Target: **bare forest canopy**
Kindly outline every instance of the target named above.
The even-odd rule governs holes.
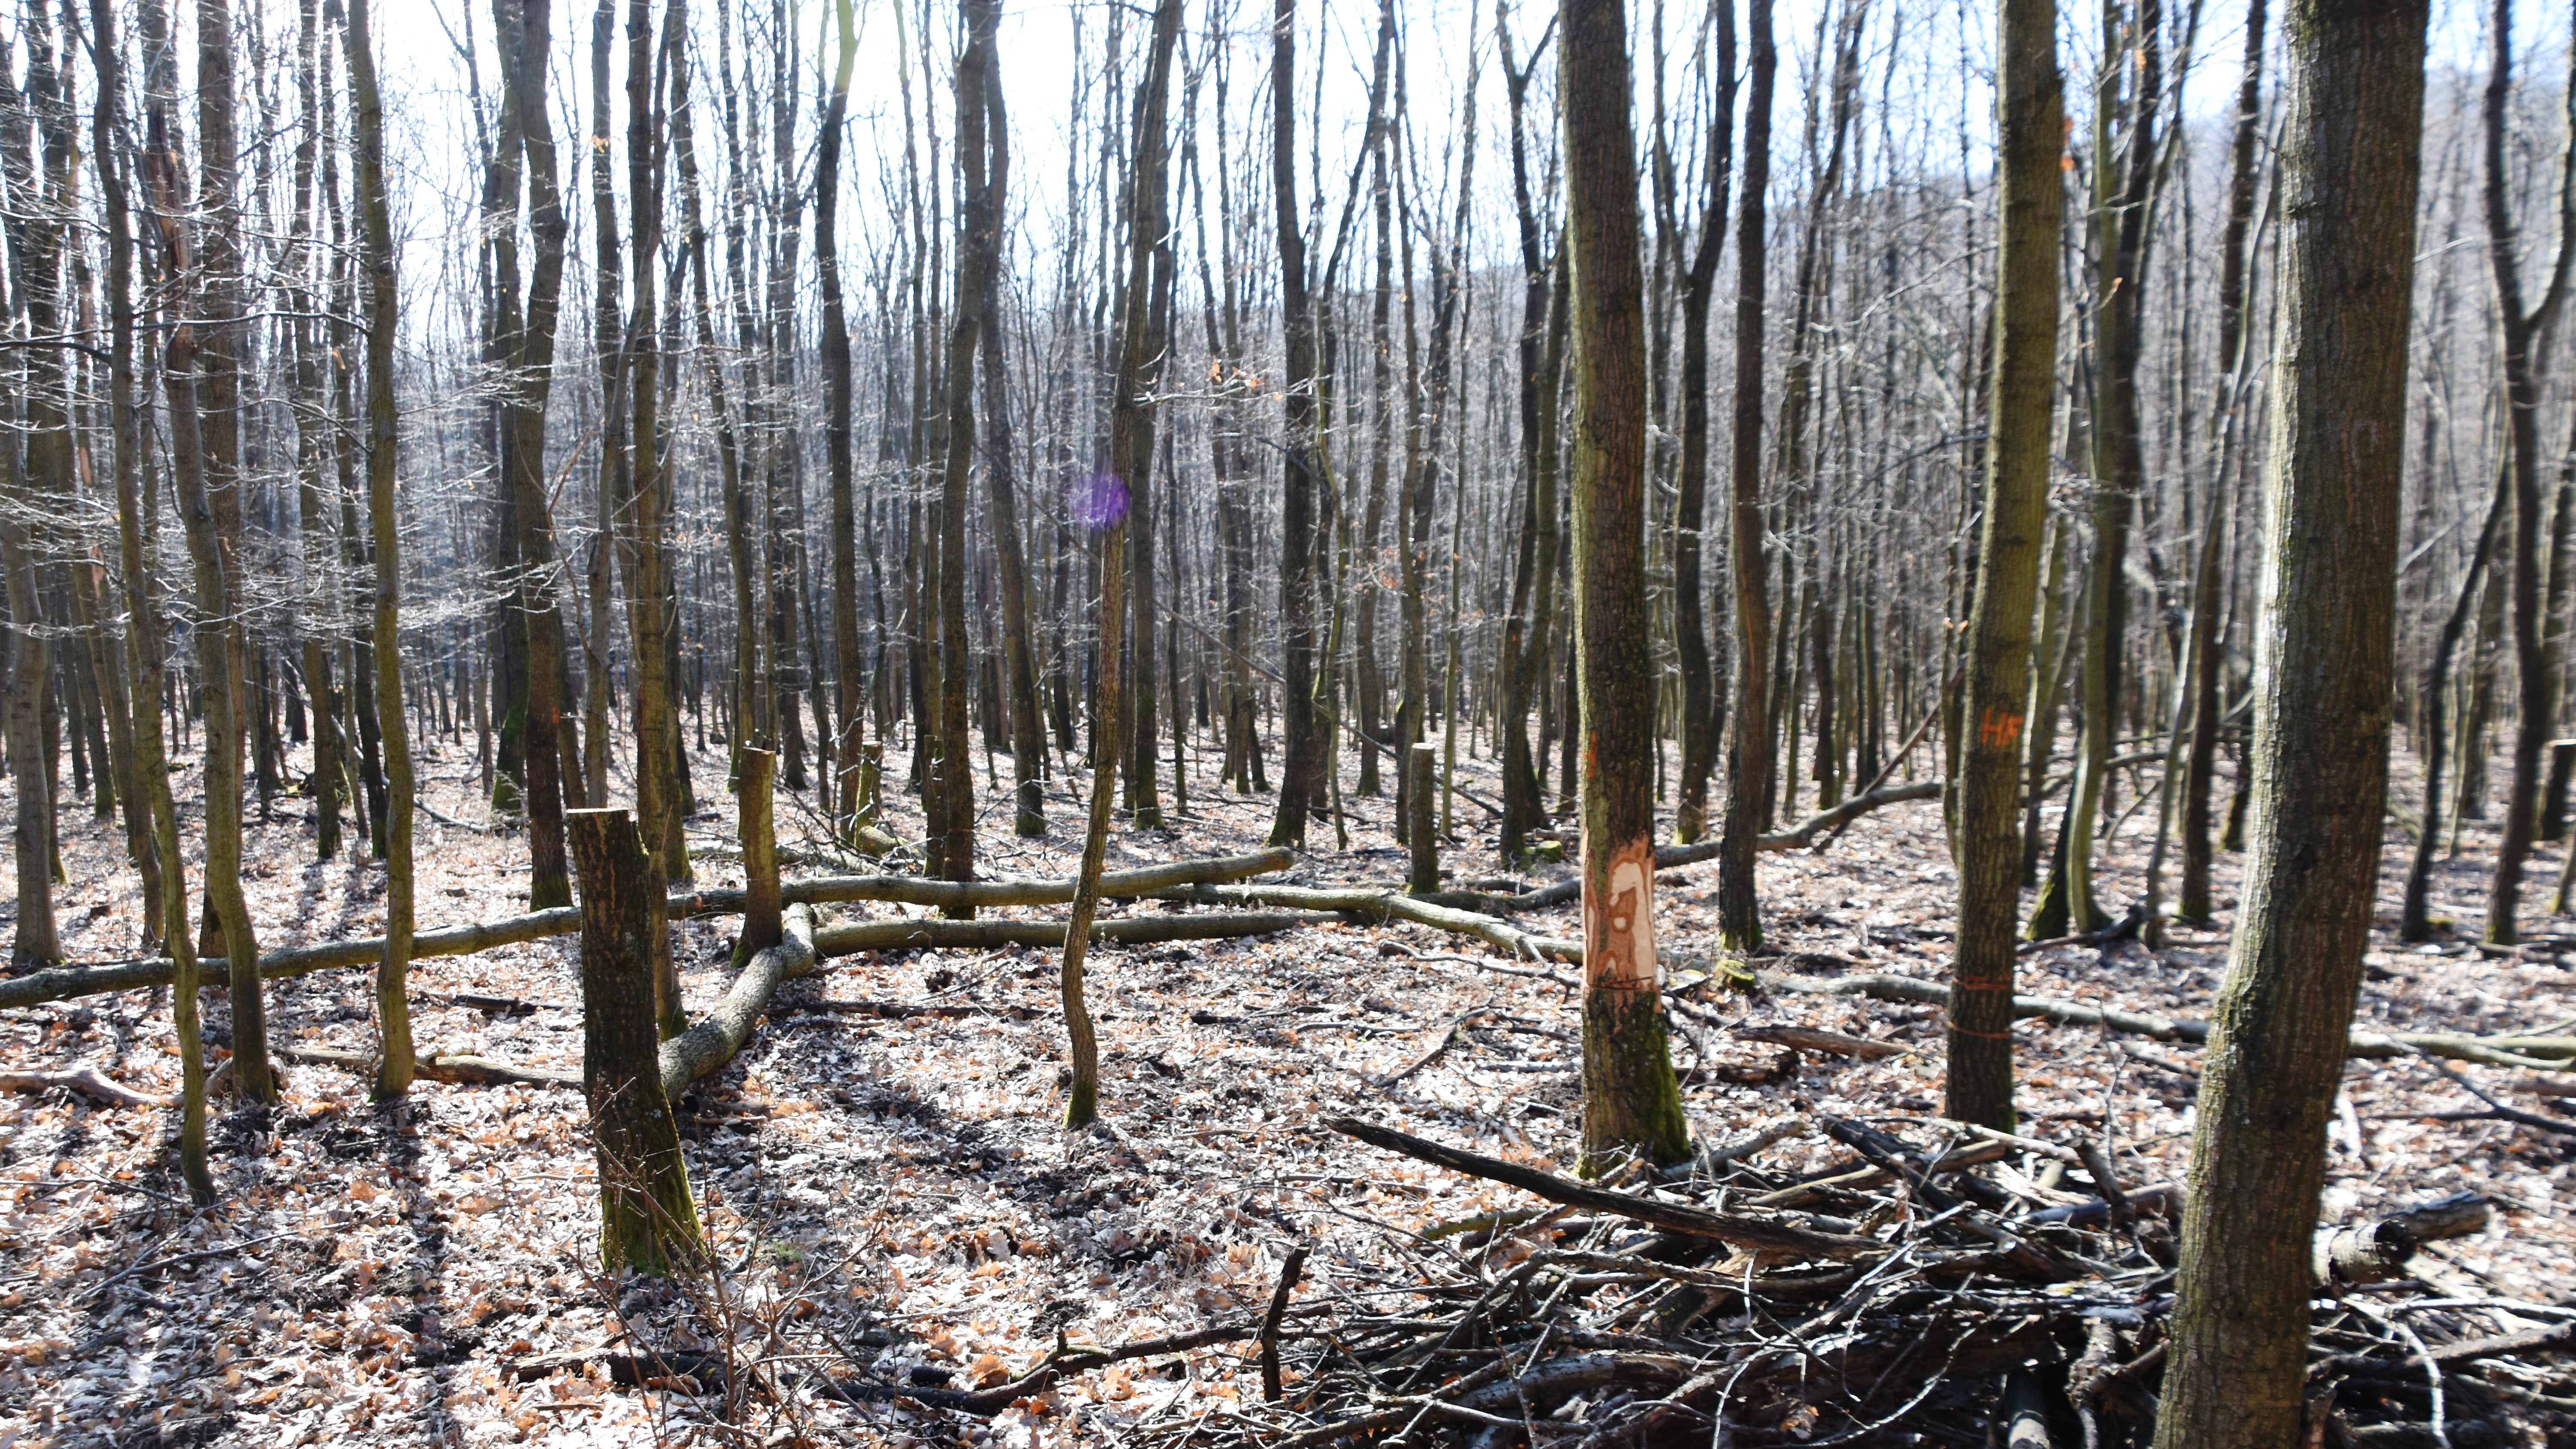
[[[1233,1344],[1248,1388],[1156,1442],[1611,1443],[1857,1441],[1939,1425],[2013,1444],[2478,1444],[2568,1431],[2570,1306],[2445,1280],[2416,1250],[2496,1228],[2487,1197],[2331,1198],[2328,1127],[2370,1152],[2344,1083],[2412,1069],[2480,1104],[2396,1114],[2564,1150],[2568,1020],[2357,1010],[2403,949],[2521,972],[2576,948],[2569,623],[2576,610],[2576,46],[2564,7],[2341,0],[1919,6],[1907,0],[1071,4],[967,0],[31,0],[0,16],[0,719],[15,885],[0,1021],[169,1042],[169,1080],[78,1060],[0,1073],[0,1090],[171,1117],[155,1213],[266,1211],[278,1184],[254,1147],[306,1069],[361,1076],[389,1123],[445,1092],[578,1093],[586,1253],[622,1339],[505,1367],[722,1400],[709,1424],[828,1402],[878,1428],[1046,1421],[1081,1376]],[[1249,1288],[1194,1327],[971,1360],[962,1387],[851,1354],[903,1346],[902,1285],[798,1300],[829,1352],[740,1345],[701,1129],[776,1049],[772,1012],[961,1032],[1043,1022],[1062,1162],[1121,1136],[1135,963],[1239,952],[1306,983],[1317,938],[1486,990],[1239,1152],[1402,1158],[1544,1200],[1401,1230],[1405,1308],[1363,1309],[1310,1224],[1229,1260]],[[2189,1084],[2193,1115],[2124,1145],[2113,1100],[2050,1116],[2027,1042],[2052,1031]],[[1418,1093],[1497,1031],[1565,1044],[1509,1070],[1573,1073],[1544,1163],[1514,1122]],[[1814,896],[1823,858],[1857,830],[1880,881],[1940,882],[1940,925]],[[1712,1091],[1795,1090],[1801,1051],[1881,1074],[1882,1099],[1746,1120]],[[472,1003],[579,1029],[579,1065],[430,1037]],[[563,965],[556,1003],[421,988],[415,962]],[[235,1241],[65,1282],[64,1313],[172,1307],[136,1286]],[[1212,995],[1187,1021],[1306,1049],[1259,1009]],[[2076,960],[2146,963],[2137,993],[2067,985]],[[961,954],[902,997],[826,990]],[[1939,942],[1931,970],[1860,968],[1911,941]],[[1871,1011],[1933,1023],[1921,1048],[1869,1029]],[[996,1005],[995,972],[1044,978],[1045,996]],[[1777,1047],[1771,1066],[1717,1061],[1712,1039]]]

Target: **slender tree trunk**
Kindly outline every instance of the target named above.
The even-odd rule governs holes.
[[[1733,159],[1733,116],[1737,87],[1735,6],[1723,3],[1714,10],[1716,92],[1710,106],[1702,163],[1705,185],[1698,236],[1680,278],[1682,328],[1680,445],[1676,474],[1673,580],[1679,695],[1679,776],[1674,830],[1677,843],[1697,842],[1707,831],[1708,780],[1716,759],[1717,706],[1702,580],[1710,426],[1708,320],[1722,248]]]
[[[2215,780],[2221,706],[2218,621],[2226,603],[2223,544],[2234,509],[2232,469],[2250,419],[2245,407],[2251,262],[2249,245],[2258,177],[2257,141],[2261,122],[2261,86],[2267,14],[2266,0],[2248,0],[2245,49],[2231,162],[2228,214],[2220,257],[2218,370],[2222,391],[2214,424],[2222,442],[2211,478],[2196,573],[2185,685],[2191,692],[2192,731],[2181,800],[2181,875],[2177,904],[2177,918],[2197,924],[2213,920],[2211,800]]]
[[[369,0],[347,0],[349,72],[354,96],[354,136],[361,221],[361,265],[367,293],[367,488],[374,547],[373,645],[377,704],[388,782],[385,835],[386,945],[376,984],[382,1051],[375,1091],[382,1098],[406,1092],[416,1069],[408,1015],[407,978],[414,924],[413,821],[415,793],[400,648],[400,600],[403,565],[395,496],[399,417],[392,371],[399,310],[383,136],[383,116],[369,26]]]
[[[828,475],[835,699],[841,732],[834,755],[843,776],[835,793],[843,809],[839,828],[847,840],[859,822],[862,793],[858,788],[865,719],[864,681],[857,608],[857,533],[852,450],[853,385],[851,348],[840,267],[837,225],[843,135],[856,48],[854,0],[834,0],[837,38],[833,87],[820,124],[816,161],[815,257],[823,304],[822,347],[827,395],[825,439]]]
[[[941,483],[939,569],[936,584],[939,627],[938,753],[931,760],[937,787],[924,793],[938,808],[928,823],[935,874],[957,881],[972,880],[975,859],[974,792],[968,709],[972,659],[966,627],[967,524],[970,472],[975,446],[975,365],[984,310],[998,266],[1000,216],[991,193],[986,150],[988,87],[1002,0],[970,0],[965,12],[970,38],[955,67],[956,154],[964,189],[959,212],[954,303],[944,368],[947,403]],[[971,915],[971,908],[959,908],[949,914]]]
[[[1997,280],[1997,337],[1984,507],[1965,681],[1967,721],[1960,752],[1956,812],[1960,883],[1945,1113],[1952,1117],[2008,1131],[2014,1120],[2011,1029],[2021,858],[2017,816],[2040,555],[2045,530],[2055,404],[2059,246],[2063,217],[2063,96],[2056,52],[2055,0],[2006,0],[2000,16],[1998,87],[2001,232]]]
[[[1727,763],[1728,797],[1720,835],[1719,900],[1721,943],[1730,950],[1751,951],[1763,941],[1753,862],[1772,768],[1767,673],[1772,641],[1762,493],[1763,331],[1771,108],[1777,57],[1772,35],[1771,0],[1751,0],[1749,31],[1750,68],[1738,237],[1738,282],[1732,451],[1730,569],[1733,585],[1737,683]]]
[[[171,956],[173,1023],[181,1064],[180,1166],[193,1202],[212,1204],[215,1190],[206,1156],[206,1071],[200,1027],[198,963],[190,930],[186,867],[166,762],[158,703],[165,689],[165,660],[145,561],[153,555],[143,532],[141,424],[133,362],[134,322],[129,151],[114,144],[125,115],[114,0],[91,0],[90,15],[97,50],[98,82],[92,136],[106,218],[107,242],[106,292],[110,321],[110,408],[120,567],[128,635],[127,657],[133,681],[137,775],[148,799],[160,891],[154,932]],[[156,0],[144,7],[147,34],[163,14]]]
[[[2542,743],[2551,731],[2553,703],[2542,636],[2540,559],[2541,511],[2537,423],[2540,363],[2534,349],[2536,315],[2525,310],[2516,227],[2510,202],[2506,135],[2512,78],[2512,40],[2510,0],[2499,0],[2488,26],[2493,56],[2483,107],[2484,176],[2483,195],[2490,264],[2498,304],[2512,506],[2504,583],[2509,587],[2518,710],[2512,737],[2510,777],[2482,939],[2493,945],[2517,942],[2520,884],[2534,837]]]
[[[1277,809],[1269,839],[1273,845],[1303,846],[1309,812],[1322,803],[1325,750],[1315,706],[1316,594],[1315,320],[1307,293],[1307,269],[1302,212],[1296,200],[1295,46],[1296,0],[1273,0],[1272,100],[1273,104],[1272,177],[1285,332],[1283,508],[1280,569],[1283,648],[1282,714],[1285,751]]]
[[[2258,763],[2243,897],[2199,1095],[2176,1305],[2156,1442],[2168,1449],[2256,1449],[2301,1442],[2313,1276],[2310,1247],[2325,1163],[2325,1130],[2340,1077],[2371,924],[2386,789],[2395,583],[2427,10],[2421,0],[2295,0],[2284,27],[2290,68],[2280,151],[2282,214],[2274,414],[2251,757]]]

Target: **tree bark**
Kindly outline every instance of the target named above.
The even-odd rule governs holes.
[[[1573,448],[1574,611],[1582,745],[1583,934],[1586,948],[1583,1053],[1585,1171],[1592,1176],[1639,1155],[1660,1165],[1688,1156],[1690,1140],[1668,1051],[1653,917],[1655,672],[1645,589],[1646,400],[1644,299],[1634,143],[1629,115],[1632,80],[1623,0],[1560,0],[1560,59],[1576,367]]]
[[[1739,221],[1729,569],[1733,582],[1737,685],[1727,760],[1728,797],[1722,823],[1719,868],[1720,939],[1726,949],[1749,952],[1761,945],[1762,935],[1754,862],[1771,771],[1767,673],[1772,648],[1770,606],[1762,497],[1763,333],[1771,109],[1777,58],[1772,32],[1771,0],[1751,0],[1749,29],[1750,69]]]
[[[416,791],[405,704],[400,637],[401,548],[395,496],[399,429],[392,360],[399,314],[380,98],[369,26],[369,0],[348,0],[347,46],[354,101],[354,137],[361,218],[361,261],[367,291],[367,488],[374,547],[373,646],[376,695],[388,785],[385,813],[386,942],[377,980],[377,1008],[383,1048],[375,1090],[379,1098],[397,1095],[408,1089],[415,1067],[406,986],[414,920],[413,817]],[[254,955],[245,936],[228,954],[237,976]]]
[[[1283,505],[1280,574],[1284,680],[1281,701],[1284,747],[1278,804],[1268,843],[1302,847],[1310,811],[1322,802],[1325,749],[1315,709],[1316,592],[1315,321],[1307,290],[1307,261],[1296,185],[1295,58],[1295,0],[1273,0],[1272,100],[1273,106],[1272,181],[1285,332]]]
[[[2386,789],[2397,537],[2427,18],[2423,0],[2296,0],[2285,26],[2289,63],[2281,146],[2280,304],[2253,730],[2254,793],[2244,893],[2200,1089],[2176,1308],[2156,1442],[2174,1449],[2274,1446],[2300,1441],[2312,1278],[2310,1252],[2331,1114],[2371,924]]]
[[[2540,365],[2534,349],[2536,316],[2525,309],[2506,151],[2507,114],[2512,82],[2512,32],[2509,0],[2500,0],[2488,23],[2493,58],[2482,109],[2485,170],[2483,197],[2490,266],[2498,306],[2512,508],[2507,537],[2507,567],[2518,708],[2512,738],[2507,802],[2499,836],[2483,939],[2492,945],[2517,942],[2519,890],[2534,834],[2541,746],[2552,730],[2552,697],[2542,635],[2540,557],[2541,512],[2537,423]]]
[[[694,1264],[703,1248],[657,1041],[656,939],[663,934],[662,889],[627,811],[591,808],[568,813],[568,830],[581,881],[581,979],[585,1028],[583,1078],[596,1154],[602,1216],[600,1251],[603,1268],[661,1275]]]
[[[173,479],[193,567],[200,622],[232,619],[234,590],[209,488],[206,444],[201,429],[199,338],[193,317],[199,268],[181,202],[168,95],[151,96],[151,163],[164,272],[176,284],[171,306],[179,316],[165,343],[162,372],[168,407]],[[205,721],[205,859],[207,912],[219,923],[228,958],[256,961],[256,938],[240,883],[242,849],[240,719],[233,699],[237,680],[228,629],[210,623],[193,631],[198,653],[198,690]],[[233,974],[231,1000],[235,1081],[245,1095],[265,1102],[277,1094],[267,1054],[264,994],[254,965]]]
[[[92,137],[106,219],[107,243],[106,291],[110,321],[110,411],[119,550],[133,687],[137,775],[148,801],[159,884],[155,930],[171,959],[173,1026],[181,1062],[180,1167],[193,1201],[203,1207],[217,1196],[206,1156],[206,1071],[199,1017],[199,978],[187,900],[187,876],[165,755],[159,707],[166,667],[145,560],[152,555],[142,529],[140,396],[135,381],[130,152],[113,143],[125,116],[114,0],[91,0],[90,16],[97,47],[97,90]],[[145,6],[145,29],[167,24],[157,1]]]
[[[1998,87],[2001,235],[1997,279],[1995,370],[1984,504],[1965,683],[1968,721],[1959,758],[1956,815],[1960,884],[1945,1112],[1951,1117],[2008,1131],[2013,1122],[2011,1019],[2021,865],[2017,814],[2035,607],[2052,456],[2063,190],[2063,95],[2056,53],[2054,0],[2005,0],[2000,16]]]

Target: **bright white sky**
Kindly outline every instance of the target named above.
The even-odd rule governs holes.
[[[470,138],[462,109],[464,9],[489,0],[377,0],[394,153],[413,177],[407,291],[423,285],[471,218]],[[1874,0],[1866,87],[1895,114],[1896,143],[1957,157],[1964,124],[1971,166],[1983,170],[1990,141],[1991,0],[1907,0]],[[1050,251],[1062,198],[1068,110],[1075,81],[1075,10],[1082,10],[1083,65],[1098,66],[1111,0],[1006,0],[1000,67],[1011,111],[1014,191],[1025,264]],[[1493,53],[1493,0],[1400,0],[1412,121],[1424,173],[1436,179],[1455,140],[1456,99],[1474,53],[1483,56],[1476,183],[1486,216],[1500,218],[1509,203],[1504,95]],[[885,224],[880,161],[901,156],[896,27],[888,0],[863,0],[843,208],[845,247],[862,248]],[[1300,111],[1305,112],[1320,57],[1326,205],[1333,208],[1361,126],[1376,17],[1374,0],[1300,0]],[[1775,122],[1774,186],[1793,188],[1821,0],[1776,0],[1781,66]],[[1268,0],[1219,0],[1231,8],[1231,128],[1237,143],[1267,144]],[[2185,96],[2194,117],[2220,115],[2231,102],[2242,46],[2243,0],[2208,0]],[[555,100],[563,129],[588,112],[589,0],[556,0]],[[2562,76],[2569,8],[2563,0],[2516,0],[2517,41],[2530,74],[2548,84]],[[2433,65],[2484,69],[2485,0],[2434,0]],[[809,132],[828,49],[829,0],[794,0]],[[2081,109],[2095,45],[2093,8],[2061,0],[2061,33],[2072,108]],[[1690,46],[1705,0],[1666,0],[1671,104],[1680,111]],[[1639,120],[1649,104],[1646,34],[1654,0],[1637,0],[1630,23],[1640,68]],[[1524,48],[1549,15],[1545,0],[1519,0],[1514,28]],[[1128,0],[1126,43],[1132,78],[1150,7]],[[492,83],[488,7],[471,17],[486,87]],[[1499,260],[1509,235],[1499,221],[1480,227],[1481,250]],[[934,52],[944,56],[953,39],[953,8],[938,6]],[[623,86],[623,0],[611,83]],[[1206,24],[1207,0],[1188,0],[1185,25]],[[942,74],[933,106],[945,131],[949,108]],[[701,27],[712,23],[714,0],[694,0]],[[1891,15],[1902,22],[1890,75]],[[1316,178],[1300,180],[1310,206]],[[914,75],[916,111],[924,78]]]

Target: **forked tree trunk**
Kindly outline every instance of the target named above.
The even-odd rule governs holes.
[[[1681,425],[1673,551],[1673,580],[1679,691],[1679,787],[1674,829],[1676,843],[1694,843],[1707,832],[1708,782],[1718,753],[1716,691],[1701,584],[1710,432],[1708,319],[1723,242],[1733,157],[1733,114],[1737,88],[1735,7],[1725,3],[1714,10],[1716,94],[1711,101],[1703,161],[1706,188],[1696,243],[1681,276],[1682,354],[1680,375]]]

